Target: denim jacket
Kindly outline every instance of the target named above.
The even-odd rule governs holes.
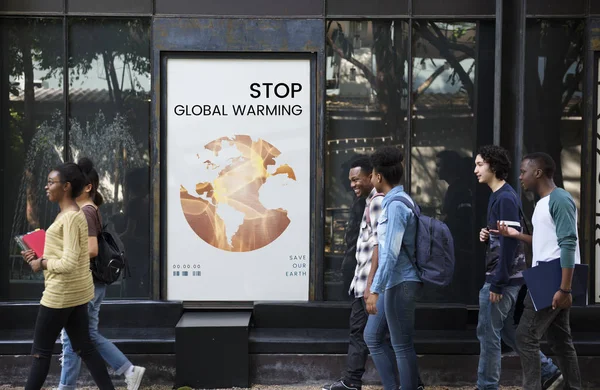
[[[421,282],[409,256],[414,256],[416,243],[417,220],[411,210],[398,199],[403,196],[415,203],[404,191],[402,186],[396,186],[386,194],[382,202],[382,211],[377,229],[378,239],[378,256],[379,264],[371,288],[371,292],[381,294],[400,283],[410,281]]]

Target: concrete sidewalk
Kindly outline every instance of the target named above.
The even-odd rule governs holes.
[[[321,390],[321,384],[300,384],[298,385],[293,385],[279,386],[271,385],[267,386],[259,385],[255,385],[250,388],[252,390]],[[435,386],[431,387],[426,387],[426,390],[473,390],[474,386],[460,387]],[[141,386],[140,389],[147,390],[172,390],[172,387],[164,386],[154,386],[151,385],[147,386]],[[5,385],[0,385],[0,390],[23,390],[23,387],[13,387]],[[364,386],[363,390],[380,390],[383,388],[379,386]],[[501,386],[500,390],[519,390],[519,387],[507,387]],[[83,387],[78,390],[94,390],[97,388],[91,387]],[[188,387],[184,387],[179,390],[192,390]],[[123,387],[119,387],[118,390],[127,390]],[[232,389],[224,389],[227,390],[234,390]]]

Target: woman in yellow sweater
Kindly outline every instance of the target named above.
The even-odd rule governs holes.
[[[75,199],[82,191],[86,183],[86,179],[80,167],[73,163],[63,163],[49,174],[46,189],[48,200],[59,204],[60,211],[55,220],[47,230],[43,257],[37,258],[32,250],[21,253],[34,271],[44,270],[45,286],[36,322],[32,351],[33,359],[25,390],[40,390],[48,374],[53,347],[63,327],[67,331],[74,349],[86,364],[99,390],[113,390],[114,388],[103,360],[91,341],[89,333],[87,304],[94,298],[94,287],[90,267],[88,248],[88,228],[85,216],[79,209]]]

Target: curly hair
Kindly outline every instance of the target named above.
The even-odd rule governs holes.
[[[497,179],[502,180],[506,180],[511,166],[511,163],[508,152],[507,150],[499,146],[495,145],[487,145],[481,147],[478,151],[478,155],[480,155],[485,162],[489,164],[491,170],[495,175]]]
[[[361,156],[357,158],[351,163],[351,168],[355,168],[360,167],[362,172],[367,175],[371,174],[373,168],[369,157],[367,156]]]
[[[403,168],[402,164],[404,157],[402,153],[398,148],[391,146],[384,146],[377,149],[371,156],[371,163],[375,171],[383,176],[384,179],[392,186],[399,184],[403,176]]]

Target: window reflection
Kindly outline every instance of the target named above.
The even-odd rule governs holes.
[[[327,60],[326,67],[327,89],[327,110],[326,199],[325,299],[336,300],[348,299],[347,291],[354,273],[356,237],[364,208],[364,199],[357,199],[349,187],[348,174],[352,160],[358,156],[368,154],[381,145],[395,145],[404,146],[406,134],[406,115],[408,96],[408,23],[401,21],[382,21],[328,21],[327,26]]]
[[[88,156],[92,158],[100,175],[100,191],[106,200],[100,210],[105,221],[113,224],[125,246],[131,277],[117,282],[109,287],[108,294],[113,297],[150,297],[150,260],[149,150],[150,88],[150,43],[148,19],[105,19],[79,18],[70,21],[69,61],[70,149],[74,158]]]
[[[2,154],[3,187],[2,196],[2,259],[8,259],[0,262],[2,279],[0,283],[6,299],[32,299],[41,296],[43,281],[42,273],[33,274],[29,266],[24,262],[12,237],[39,228],[47,228],[57,215],[58,207],[47,201],[44,189],[49,171],[63,159],[62,80],[63,74],[62,23],[60,19],[15,19],[0,20],[2,39],[3,64],[0,90],[9,92],[2,98],[0,120],[3,131]]]
[[[585,22],[581,20],[528,20],[526,35],[525,109],[524,152],[546,152],[555,160],[557,167],[554,179],[556,184],[570,192],[579,208],[580,204],[581,148],[584,127],[583,122],[582,92]],[[531,213],[533,209],[532,196],[524,206],[527,212]]]
[[[456,263],[453,283],[445,288],[425,287],[424,301],[466,302],[478,293],[474,281],[478,280],[474,246],[475,242],[473,196],[476,183],[473,172],[473,154],[476,143],[474,110],[475,92],[475,77],[476,23],[414,21],[413,66],[413,108],[411,161],[412,165],[411,189],[413,198],[418,202],[425,214],[441,219],[447,224],[454,238]]]

